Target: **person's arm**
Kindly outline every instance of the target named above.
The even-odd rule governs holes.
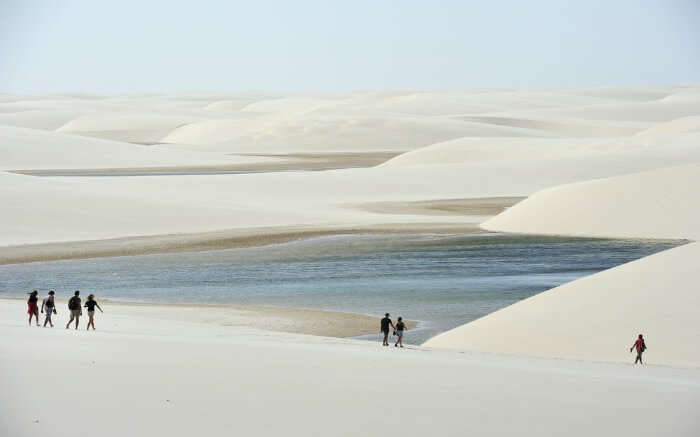
[[[46,300],[44,300],[46,299],[42,300],[41,313],[44,313],[44,309]]]
[[[96,303],[96,307],[100,310],[101,313],[103,313],[103,311],[99,305],[99,304]]]

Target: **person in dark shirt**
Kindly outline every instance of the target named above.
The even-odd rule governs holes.
[[[390,318],[390,314],[386,313],[384,318],[381,320],[380,327],[380,331],[383,335],[383,346],[388,346],[389,344],[388,342],[389,328],[395,329],[393,322]]]
[[[94,320],[95,306],[100,310],[101,314],[103,311],[99,305],[95,299],[94,301],[94,295],[90,294],[87,298],[87,300],[84,305],[88,310],[89,322],[88,320],[87,330],[89,330],[91,325],[94,331],[95,329]]]
[[[396,329],[396,334],[398,338],[395,344],[395,348],[399,346],[403,349],[403,339],[404,331],[407,329],[405,324],[402,320],[402,317],[398,317],[396,326],[395,331]]]
[[[38,295],[38,290],[33,290],[30,294],[27,302],[28,308],[27,312],[29,315],[29,325],[31,326],[32,322],[32,318],[35,317],[37,327],[39,325]]]
[[[81,300],[79,296],[81,291],[76,290],[73,297],[70,298],[68,302],[68,308],[70,312],[70,319],[66,325],[66,329],[68,329],[72,321],[75,320],[75,329],[78,330],[79,320],[80,316],[82,316]]]

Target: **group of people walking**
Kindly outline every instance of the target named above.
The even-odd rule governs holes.
[[[85,305],[81,305],[80,291],[76,290],[68,302],[68,309],[70,313],[70,318],[66,326],[67,330],[74,320],[76,331],[79,326],[79,318],[83,315],[82,308],[87,308],[89,318],[87,328],[95,330],[94,318],[95,308],[103,312],[102,308],[98,304],[93,294],[88,295]],[[41,313],[45,314],[44,327],[48,325],[53,326],[52,316],[56,314],[55,290],[50,290],[47,296],[42,300],[41,307]],[[40,327],[39,316],[38,293],[37,289],[29,293],[28,303],[29,325],[31,326],[33,317],[35,319],[36,325]]]
[[[93,294],[88,295],[86,302],[81,307],[80,291],[76,290],[68,302],[68,309],[70,312],[70,319],[66,325],[66,329],[70,328],[71,323],[75,322],[75,329],[78,330],[80,317],[83,315],[82,308],[87,308],[88,316],[88,321],[87,330],[91,328],[95,330],[94,316],[96,307],[100,312],[104,312],[95,299]],[[53,326],[52,316],[56,314],[55,291],[51,289],[41,303],[41,309],[39,310],[38,299],[38,291],[34,290],[29,293],[28,303],[29,324],[31,326],[33,317],[37,326],[40,326],[39,317],[39,312],[45,314],[44,327],[48,325]],[[403,342],[404,332],[408,329],[402,318],[399,316],[395,325],[391,319],[389,313],[386,313],[384,318],[381,319],[380,326],[380,333],[383,334],[383,346],[389,346],[389,334],[393,329],[393,335],[397,337],[394,346],[404,348]],[[642,359],[642,355],[647,348],[645,342],[643,335],[640,333],[629,351],[636,350],[636,354],[635,364],[639,363],[643,364]]]
[[[403,339],[404,333],[407,329],[406,325],[403,321],[402,317],[398,317],[397,322],[395,325],[391,319],[389,313],[386,313],[384,318],[380,321],[380,331],[383,335],[383,346],[389,346],[388,337],[389,337],[390,327],[393,329],[393,335],[398,336],[394,346],[404,348]]]

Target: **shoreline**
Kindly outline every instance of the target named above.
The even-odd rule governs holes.
[[[61,168],[9,169],[4,171],[12,173],[30,176],[55,177],[136,176],[151,176],[213,174],[224,173],[258,173],[288,171],[317,171],[350,168],[362,168],[373,167],[383,163],[399,155],[405,151],[381,151],[377,152],[300,153],[284,154],[267,154],[233,153],[228,155],[261,158],[271,158],[279,160],[274,162],[259,162],[210,165],[170,166],[95,168]]]
[[[263,305],[243,305],[176,303],[159,303],[124,301],[109,299],[99,299],[105,307],[106,314],[162,320],[176,322],[195,322],[218,326],[255,328],[270,332],[278,332],[311,335],[319,337],[350,338],[377,334],[381,317],[343,311]],[[0,297],[0,303],[18,303],[18,311],[23,310],[26,318],[26,304],[24,297]],[[61,327],[61,323],[67,322],[67,310],[62,310],[52,317],[62,317],[53,320],[55,327]],[[56,299],[57,308],[65,308],[68,299]],[[409,329],[416,329],[418,321],[406,321]],[[102,314],[98,314],[96,320],[103,323],[109,323],[109,319],[102,320]],[[43,324],[44,315],[40,313],[40,323]]]
[[[0,265],[65,260],[187,252],[194,252],[240,248],[256,247],[324,236],[359,234],[389,234],[426,233],[485,233],[474,223],[457,224],[451,223],[423,223],[393,224],[387,223],[378,225],[314,227],[292,226],[261,228],[241,228],[199,233],[167,234],[116,238],[112,239],[62,242],[0,247]]]

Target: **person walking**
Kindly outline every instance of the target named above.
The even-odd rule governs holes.
[[[395,329],[393,322],[390,318],[390,314],[386,313],[384,318],[381,320],[380,327],[380,331],[383,335],[383,346],[387,346],[390,344],[388,343],[389,327]]]
[[[66,325],[66,329],[68,329],[72,321],[75,320],[75,329],[78,330],[79,321],[79,317],[82,316],[81,300],[79,296],[80,292],[79,290],[76,290],[73,297],[70,298],[68,302],[68,308],[71,314],[70,319]]]
[[[28,321],[30,327],[32,323],[32,318],[35,317],[36,325],[39,326],[39,322],[38,299],[38,290],[34,290],[29,293],[29,297],[27,302],[28,308],[27,312],[29,315],[29,319]]]
[[[94,331],[95,329],[94,320],[95,306],[99,309],[102,314],[104,312],[99,305],[95,299],[94,301],[94,295],[90,294],[87,298],[84,306],[87,307],[88,311],[89,321],[88,320],[87,330],[89,330],[91,325]]]
[[[403,339],[404,331],[407,329],[405,324],[402,320],[402,317],[398,317],[396,326],[395,331],[398,338],[395,344],[395,348],[399,346],[403,349]]]
[[[645,341],[642,334],[639,334],[638,337],[630,349],[630,354],[635,348],[637,353],[636,358],[634,364],[638,363],[643,364],[642,359],[642,355],[646,348]]]
[[[56,314],[55,303],[55,294],[54,290],[50,290],[47,296],[43,299],[42,303],[41,312],[45,314],[45,320],[43,326],[46,327],[47,323],[53,328],[54,326],[52,322],[52,314]]]

